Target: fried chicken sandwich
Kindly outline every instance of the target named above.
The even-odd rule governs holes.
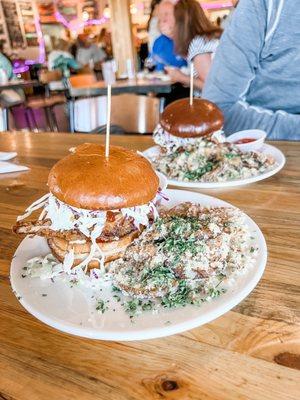
[[[85,269],[103,267],[105,262],[109,262],[122,256],[126,248],[158,215],[154,204],[159,186],[159,180],[151,165],[146,159],[135,152],[116,146],[111,146],[109,158],[105,158],[105,149],[103,145],[85,143],[79,146],[68,155],[55,164],[50,172],[48,180],[49,193],[38,200],[28,207],[24,215],[18,218],[17,222],[13,229],[17,234],[42,236],[46,238],[52,253],[59,262],[70,268],[76,266]],[[28,217],[38,209],[43,209],[40,215],[35,221],[28,221]]]

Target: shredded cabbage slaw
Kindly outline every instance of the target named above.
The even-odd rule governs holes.
[[[175,152],[178,148],[182,147],[186,147],[190,145],[200,144],[203,143],[203,147],[207,145],[207,139],[202,137],[192,138],[187,138],[177,137],[168,132],[164,130],[160,124],[158,124],[154,131],[153,138],[156,144],[162,147],[166,150],[168,154]],[[213,133],[211,137],[217,142],[222,143],[226,140],[222,130],[220,130]]]
[[[76,270],[82,269],[86,272],[89,262],[96,259],[100,264],[100,270],[105,273],[104,262],[104,256],[96,240],[101,234],[106,223],[107,215],[107,211],[97,211],[78,208],[68,205],[55,197],[52,193],[48,193],[30,205],[25,211],[23,215],[18,217],[16,221],[20,221],[30,216],[34,211],[43,208],[38,220],[46,219],[50,219],[51,223],[50,228],[55,231],[77,229],[92,241],[90,252],[86,258],[78,265],[76,266]],[[150,214],[155,219],[159,216],[154,202],[162,196],[159,191],[155,199],[144,205],[127,208],[123,208],[118,210],[112,210],[115,212],[121,212],[124,217],[133,219],[135,227],[139,229],[141,225],[148,227]],[[74,252],[73,250],[66,254],[62,266],[65,273],[70,273],[74,260]]]

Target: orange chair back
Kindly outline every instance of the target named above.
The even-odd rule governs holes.
[[[96,83],[98,81],[97,80],[94,74],[78,74],[80,75],[75,75],[70,77],[69,80],[70,86],[74,88],[87,87],[88,87]]]

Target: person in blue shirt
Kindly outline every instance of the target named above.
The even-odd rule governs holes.
[[[165,67],[172,67],[181,68],[187,65],[187,63],[185,59],[175,53],[174,48],[173,35],[175,26],[174,7],[174,3],[168,0],[164,0],[159,4],[158,13],[158,25],[161,35],[155,40],[151,56],[154,64],[156,71],[164,71]],[[190,96],[189,95],[189,89],[178,82],[172,85],[170,94],[162,96],[165,98],[165,106],[178,99]]]
[[[179,68],[186,66],[187,64],[186,60],[180,56],[175,54],[174,47],[174,41],[170,38],[162,34],[155,41],[153,47],[152,54],[152,58],[154,62],[156,71],[163,71],[166,66],[171,66]]]
[[[174,4],[170,1],[163,1],[159,4],[158,13],[158,26],[161,34],[155,41],[153,47],[151,56],[155,65],[155,71],[163,71],[165,66],[172,66],[178,68],[184,67],[188,64],[185,59],[175,53],[174,47],[173,34],[175,25],[174,8]]]

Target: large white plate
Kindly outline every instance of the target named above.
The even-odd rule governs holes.
[[[277,164],[274,168],[269,171],[256,176],[245,179],[234,180],[223,182],[186,182],[167,178],[169,185],[181,187],[194,188],[202,189],[209,188],[207,189],[239,186],[244,185],[252,183],[269,178],[270,177],[278,172],[284,167],[286,160],[284,154],[280,150],[273,146],[265,143],[259,152],[270,155],[275,159]],[[159,151],[159,146],[154,146],[142,152],[144,156],[151,161],[151,157],[156,156]]]
[[[23,240],[17,250],[11,264],[11,285],[20,302],[26,310],[43,322],[59,330],[80,336],[97,339],[123,341],[149,339],[171,335],[197,327],[210,321],[224,314],[244,299],[255,288],[263,273],[267,258],[267,249],[265,240],[259,228],[247,215],[246,220],[253,237],[253,246],[258,247],[258,255],[255,265],[237,278],[236,282],[231,286],[227,292],[218,298],[204,304],[200,307],[190,306],[175,310],[164,310],[158,314],[147,312],[135,318],[136,322],[132,323],[120,304],[114,300],[109,287],[103,287],[100,294],[102,299],[110,299],[110,309],[103,314],[96,312],[92,289],[76,287],[70,288],[70,284],[60,281],[42,280],[38,278],[22,277],[22,268],[26,265],[26,261],[35,256],[45,255],[50,252],[45,239],[38,237],[31,238],[27,237]],[[186,191],[168,190],[166,192],[170,199],[168,203],[170,207],[185,201],[191,201],[206,206],[231,206],[230,204],[215,198],[201,194]]]

